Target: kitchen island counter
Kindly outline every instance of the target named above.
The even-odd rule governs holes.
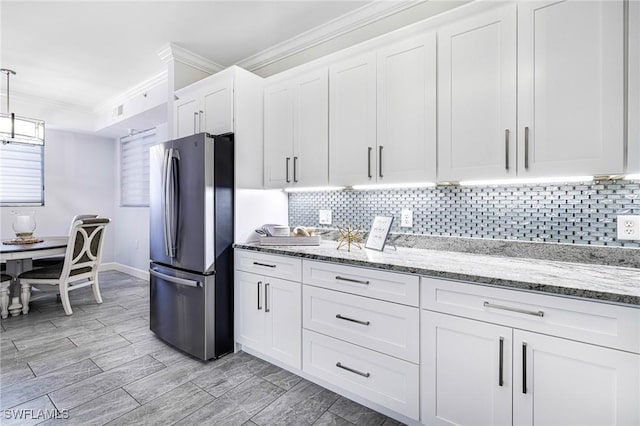
[[[352,248],[350,252],[345,249],[336,250],[336,241],[322,241],[320,246],[261,246],[256,243],[235,244],[236,249],[251,250],[261,252],[377,269],[504,287],[530,291],[549,293],[562,296],[595,299],[602,302],[617,303],[640,308],[640,269],[636,268],[600,265],[525,258],[517,258],[447,251],[400,247],[395,250],[388,246],[383,252],[362,248]]]

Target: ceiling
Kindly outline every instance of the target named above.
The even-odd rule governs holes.
[[[304,32],[375,2],[371,0],[229,1],[93,1],[87,0],[59,1],[0,0],[0,66],[18,72],[11,80],[11,98],[34,97],[65,105],[91,109],[167,69],[157,52],[170,42],[223,66],[230,66]],[[7,92],[2,82],[2,94]]]

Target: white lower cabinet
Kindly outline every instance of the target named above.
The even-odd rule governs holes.
[[[235,315],[236,341],[245,346],[265,354],[294,368],[301,369],[301,283],[236,270],[235,275],[236,302]]]
[[[576,425],[640,425],[640,354],[633,353],[472,319],[423,310],[421,314],[422,423],[428,425]],[[543,321],[549,324],[548,331],[553,332],[554,323],[559,332],[566,333],[563,322],[575,307],[576,300],[569,300],[565,312],[558,306],[555,311],[539,311],[534,316],[528,310],[514,309],[515,302],[507,298],[510,291],[516,299],[523,293],[500,289],[504,305],[495,305],[501,310],[509,309],[523,319],[506,319],[526,326],[526,320],[534,327]],[[430,287],[445,288],[449,282],[431,279],[423,283],[422,291],[430,292]],[[599,313],[590,318],[585,314],[583,318],[584,327],[593,325]],[[483,286],[465,284],[471,292]],[[601,305],[582,301],[587,309],[590,305]],[[609,305],[609,309],[629,310]],[[623,319],[619,328],[626,328]]]
[[[515,425],[578,425],[582,426],[597,425],[640,425],[640,355],[514,329],[514,340],[513,421]]]
[[[510,425],[512,420],[512,329],[510,328],[423,310],[421,324],[422,335],[421,340],[423,349],[421,386],[422,392],[422,423],[428,425]]]
[[[307,330],[303,330],[303,371],[341,388],[410,418],[419,419],[419,366],[396,358],[317,333]]]

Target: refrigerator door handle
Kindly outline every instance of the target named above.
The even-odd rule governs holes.
[[[172,148],[164,150],[164,154],[162,168],[162,189],[161,193],[162,215],[162,219],[164,243],[165,255],[170,257],[170,241],[169,243],[170,234],[168,225],[170,212],[169,213],[168,204],[169,170],[169,163],[170,161]]]
[[[169,235],[169,250],[168,257],[175,258],[177,254],[177,239],[179,215],[179,162],[180,158],[178,149],[171,148],[169,154],[169,158],[167,175],[169,180],[168,187],[168,202],[166,208],[169,214],[168,215],[167,227]]]
[[[200,287],[200,283],[197,281],[189,280],[168,275],[162,273],[154,270],[150,268],[150,274],[154,276],[169,282],[176,284],[188,286],[193,287]]]

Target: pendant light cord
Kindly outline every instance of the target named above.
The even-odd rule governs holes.
[[[5,73],[7,82],[6,85],[6,106],[7,104],[6,113],[10,115],[10,98],[9,94],[10,86],[10,76],[11,74],[15,75],[16,73],[15,71],[8,69],[3,69],[0,69],[0,72]]]

